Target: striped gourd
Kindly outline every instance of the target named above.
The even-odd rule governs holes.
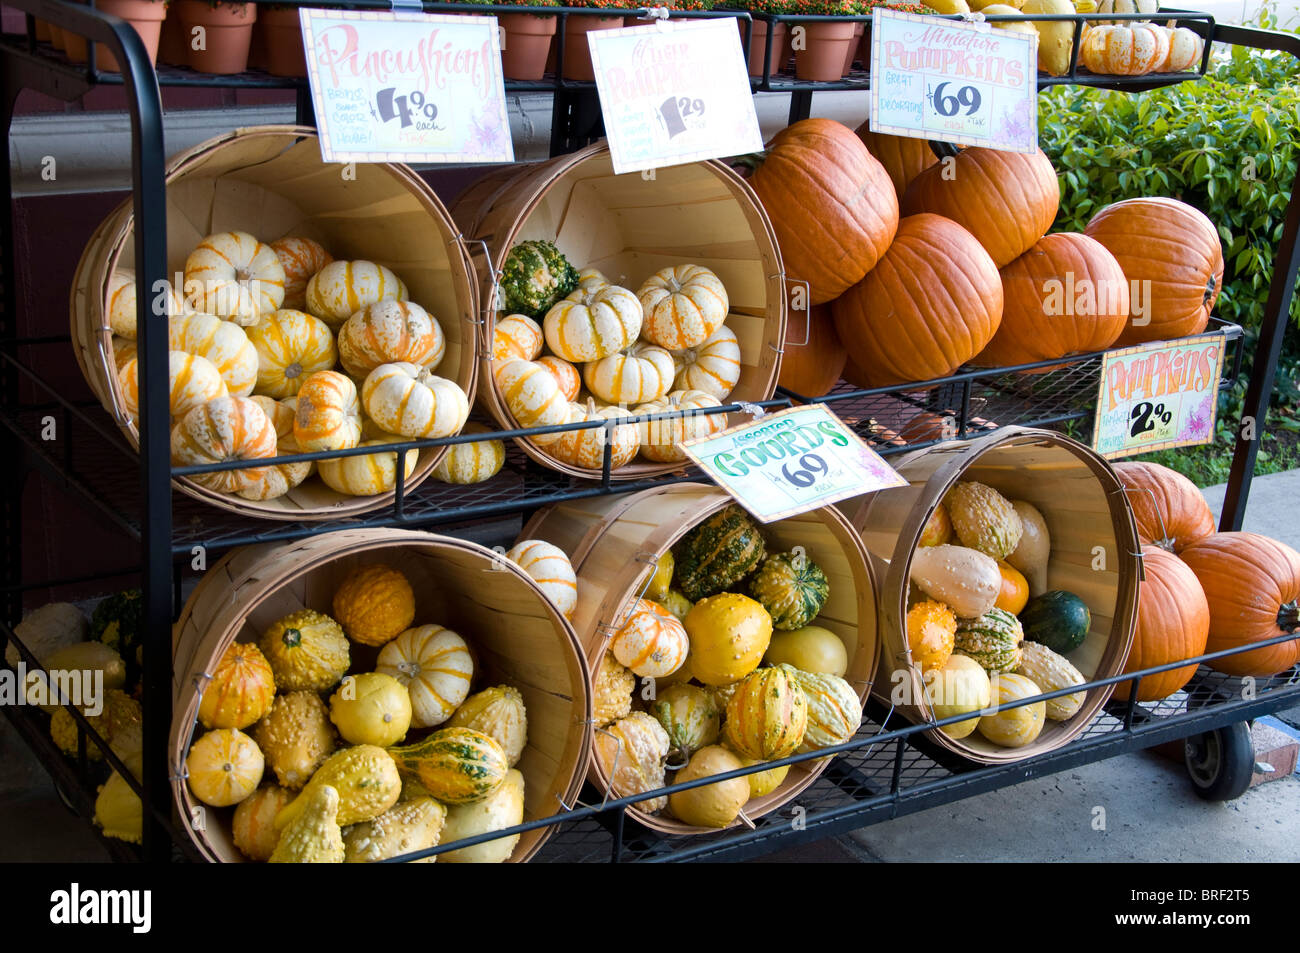
[[[1015,673],[1029,678],[1045,692],[1049,692],[1083,684],[1086,680],[1080,671],[1066,659],[1046,646],[1035,642],[1026,640],[1021,646],[1022,654],[1019,666],[1015,669]],[[1078,692],[1046,701],[1046,718],[1055,721],[1066,721],[1080,710],[1087,693]]]
[[[493,365],[495,385],[510,414],[521,428],[554,426],[569,423],[572,412],[570,405],[565,399],[554,376],[540,364],[519,359]],[[564,437],[562,433],[534,435],[531,440],[540,447],[550,445]]]
[[[463,485],[484,482],[497,474],[504,464],[506,452],[504,442],[496,438],[480,441],[451,445],[433,471],[434,478],[445,483]],[[467,424],[462,433],[488,433],[488,428],[479,424]]]
[[[755,670],[745,677],[727,702],[723,733],[725,743],[739,755],[760,760],[780,759],[793,754],[803,742],[808,723],[808,703],[804,692],[785,669],[778,667],[763,667]]]
[[[501,746],[490,736],[470,728],[443,728],[417,743],[388,749],[402,777],[417,780],[435,800],[445,804],[464,804],[484,800],[503,783],[509,768],[508,760]]]
[[[117,371],[121,370],[127,362],[136,358],[137,354],[137,346],[135,340],[113,335],[112,340],[114,359],[114,366]]]
[[[546,342],[552,352],[565,360],[576,363],[596,361],[627,348],[635,342],[642,326],[642,308],[634,293],[624,288],[610,285],[590,293],[580,289],[557,303],[548,310],[543,321],[543,329]]]
[[[308,282],[305,294],[305,305],[308,312],[321,319],[333,329],[337,329],[349,318],[369,305],[386,300],[407,300],[409,296],[407,287],[396,274],[385,266],[369,261],[333,261],[314,275]]]
[[[299,388],[294,426],[294,437],[303,452],[356,448],[361,442],[361,411],[356,385],[345,375],[332,371],[321,371],[311,375]]]
[[[943,501],[957,535],[962,545],[986,554],[997,560],[1003,560],[1016,549],[1022,534],[1022,525],[1020,517],[1011,503],[996,490],[984,484],[972,481],[957,482],[948,492]]]
[[[412,728],[434,727],[446,721],[467,697],[474,672],[473,662],[465,641],[455,632],[438,625],[422,625],[405,630],[380,650],[375,671],[394,676],[408,688],[412,706]]]
[[[364,378],[380,365],[407,362],[431,370],[437,369],[445,354],[446,340],[439,322],[419,305],[408,301],[383,300],[367,306],[348,318],[339,331],[337,346],[340,360],[348,374],[358,379]]]
[[[325,248],[313,240],[301,237],[287,237],[271,243],[285,273],[285,295],[282,307],[301,310],[305,305],[306,286],[311,278],[334,259]]]
[[[979,719],[977,730],[983,737],[997,745],[1005,747],[1022,747],[1036,740],[1045,725],[1046,704],[1043,700],[983,716]],[[1032,680],[1022,675],[1003,673],[992,677],[992,705],[1000,706],[1042,694],[1042,689]]]
[[[522,695],[518,689],[509,685],[500,685],[483,690],[467,698],[446,723],[449,728],[471,728],[490,736],[501,745],[510,767],[517,765],[527,743],[527,712]]]
[[[710,692],[697,686],[688,684],[675,684],[662,689],[648,705],[648,711],[663,727],[669,738],[674,761],[681,763],[687,761],[696,750],[717,742],[720,734],[720,712]]]
[[[765,556],[764,542],[757,526],[745,511],[733,504],[712,515],[685,535],[674,549],[676,586],[692,602],[724,591],[754,570]]]
[[[576,400],[581,389],[582,381],[578,369],[571,363],[553,355],[546,355],[537,358],[536,362],[546,369],[554,376],[565,399],[571,402]]]
[[[172,430],[170,444],[173,465],[180,466],[269,458],[276,455],[276,431],[264,411],[249,397],[219,397],[191,409]],[[248,489],[263,479],[265,467],[238,470],[229,470],[194,475],[189,478],[200,485],[219,492],[233,493]]]
[[[708,268],[693,264],[683,264],[662,269],[644,282],[637,294],[645,315],[643,335],[649,341],[673,351],[702,345],[723,323],[730,308],[727,293],[719,278]]]
[[[808,625],[820,612],[829,594],[829,583],[822,569],[801,552],[775,553],[765,559],[750,581],[749,592],[772,617],[774,629],[792,631]]]
[[[274,826],[274,819],[280,810],[293,800],[294,794],[277,784],[265,784],[237,805],[232,818],[231,831],[234,844],[243,855],[254,861],[264,862],[269,859],[279,838],[279,833]]]
[[[212,362],[225,382],[229,394],[236,396],[247,396],[253,393],[258,380],[260,358],[256,348],[242,327],[212,315],[191,312],[183,315],[172,316],[169,320],[169,349],[200,356]]]
[[[109,326],[114,334],[125,339],[133,341],[137,338],[137,309],[136,275],[133,269],[118,268],[110,276],[106,292],[105,311]],[[185,310],[179,297],[172,288],[170,283],[166,283],[165,297],[157,296],[149,303],[149,312],[160,313],[165,306],[168,316],[179,314]]]
[[[314,373],[332,369],[338,361],[334,335],[324,322],[302,311],[283,309],[263,318],[247,331],[247,337],[254,346],[258,360],[256,393],[280,399],[295,395],[304,381]]]
[[[978,618],[958,620],[954,641],[955,647],[954,651],[972,658],[990,673],[1012,672],[1019,666],[1022,656],[1023,633],[1019,619],[1004,610],[995,608]]]
[[[302,483],[311,475],[316,464],[309,462],[274,464],[264,468],[265,474],[256,484],[238,493],[244,498],[259,501],[277,498],[284,495]],[[250,398],[261,407],[271,421],[277,436],[277,455],[297,454],[299,450],[293,435],[294,408],[292,401],[278,402],[266,396],[255,396]]]
[[[675,389],[692,389],[708,393],[720,400],[725,400],[739,382],[742,368],[742,356],[736,333],[724,324],[699,346],[673,352],[679,366],[674,384]]]
[[[184,295],[186,303],[195,310],[248,325],[255,324],[261,315],[273,312],[281,307],[284,298],[285,272],[274,250],[247,232],[231,231],[207,236],[187,257],[184,268]]]
[[[570,423],[601,419],[628,420],[611,428],[611,469],[617,469],[629,463],[636,454],[639,446],[637,428],[626,411],[619,407],[598,405],[590,398],[586,405],[575,403],[570,405]],[[594,470],[602,469],[607,431],[603,426],[562,433],[557,441],[549,445],[548,450],[555,458],[574,466]]]
[[[577,584],[575,572],[568,557],[559,547],[541,540],[531,539],[518,542],[505,554],[507,559],[515,563],[534,581],[547,597],[566,618],[571,617],[577,603]]]
[[[173,350],[168,355],[170,385],[169,402],[169,414],[173,417],[182,417],[192,409],[218,397],[227,396],[227,388],[217,367],[203,357]],[[122,391],[124,407],[133,421],[139,418],[139,360],[131,359],[118,374]]]
[[[362,388],[362,402],[370,419],[387,432],[413,438],[435,438],[451,436],[459,432],[468,417],[469,407],[466,396],[456,382],[436,375],[414,363],[387,363],[375,368],[366,378]]]
[[[536,360],[543,350],[544,340],[541,326],[529,316],[522,314],[511,314],[497,320],[494,325],[492,355],[493,360],[519,359],[529,361]]]
[[[210,678],[202,690],[198,713],[199,720],[205,728],[245,728],[258,721],[270,710],[276,690],[271,666],[255,644],[231,643],[210,673]]]
[[[690,649],[690,642],[682,622],[658,604],[644,599],[638,599],[627,611],[621,624],[611,640],[610,650],[618,661],[637,675],[642,677],[665,678],[681,668]]]
[[[185,765],[188,786],[196,798],[206,804],[217,807],[225,807],[237,804],[252,794],[260,784],[265,764],[263,754],[251,737],[236,728],[211,730],[194,741],[187,755]]]
[[[391,491],[396,485],[397,451],[387,451],[319,461],[318,472],[323,482],[337,492],[354,496],[371,496]],[[404,479],[409,479],[418,461],[419,451],[413,448],[405,452],[405,466]],[[405,438],[394,436],[385,439],[367,440],[358,445],[364,447],[381,447]]]
[[[681,444],[685,441],[711,435],[727,428],[727,414],[692,414],[691,411],[720,406],[720,401],[703,391],[682,390],[669,393],[666,397],[636,406],[633,413],[639,418],[675,411],[684,412],[679,417],[656,420],[637,420],[641,454],[648,459],[657,462],[679,462],[688,458]]]
[[[804,672],[785,663],[777,667],[785,671],[804,694],[808,705],[807,726],[799,752],[812,751],[844,743],[851,739],[861,725],[863,709],[856,692],[845,679],[831,674]]]
[[[585,365],[583,369],[583,378],[590,392],[605,402],[615,404],[630,404],[656,400],[667,394],[671,387],[675,374],[675,365],[671,354],[661,347],[638,341],[626,349]]]

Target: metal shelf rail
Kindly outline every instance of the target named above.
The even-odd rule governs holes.
[[[164,321],[140,314],[142,431],[138,459],[96,410],[65,401],[25,367],[24,350],[59,342],[58,338],[23,338],[16,309],[12,216],[0,217],[0,379],[5,446],[106,513],[116,509],[116,525],[140,543],[145,623],[150,634],[144,662],[144,773],[138,785],[146,814],[142,859],[169,860],[178,835],[171,825],[166,740],[171,717],[169,632],[178,600],[174,563],[197,539],[222,547],[336,527],[230,526],[205,507],[196,519],[186,500],[173,505],[171,477],[198,468],[172,469],[169,460],[166,363],[149,357],[167,351]],[[827,775],[837,792],[850,791],[848,802],[826,807],[802,828],[787,833],[768,824],[742,835],[723,835],[716,848],[703,839],[652,847],[636,825],[625,825],[621,808],[635,799],[607,800],[598,808],[577,808],[555,821],[576,830],[599,819],[613,831],[609,858],[686,859],[745,855],[869,822],[912,805],[955,799],[1068,763],[1079,763],[1274,710],[1294,698],[1299,677],[1294,671],[1270,680],[1256,694],[1172,717],[1130,703],[1117,739],[1100,718],[1084,738],[1061,750],[1008,769],[970,770],[933,760],[920,734],[928,725],[888,730],[889,716],[864,723],[864,736],[847,744]],[[132,129],[134,235],[138,301],[150,301],[149,289],[165,275],[165,215],[160,76],[148,62],[138,35],[127,23],[95,9],[59,0],[10,0],[30,18],[38,16],[108,47],[126,68],[115,81],[93,67],[74,68],[34,44],[3,43],[6,125],[19,90],[29,87],[63,99],[76,98],[97,82],[121,82],[126,90]],[[1300,260],[1297,250],[1300,201],[1292,195],[1246,401],[1261,425],[1240,433],[1223,526],[1239,525]],[[585,485],[556,478],[514,457],[509,484],[493,488],[479,501],[412,493],[379,519],[427,526],[535,506],[541,501],[637,488],[605,479]],[[944,381],[939,405],[921,404],[926,413],[956,409],[962,435],[1011,420],[1004,409],[974,392],[984,372],[962,372]],[[1217,41],[1300,55],[1300,36],[1219,25],[1203,15],[1191,15],[1193,28]],[[21,468],[7,467],[3,492],[7,577],[21,581]],[[553,151],[568,151],[599,127],[576,124],[570,96],[592,96],[591,88],[554,82],[559,135],[553,134]],[[30,440],[33,421],[43,408],[61,414],[68,438],[57,453]],[[861,427],[886,453],[908,448],[907,434],[873,419],[880,411],[869,409]],[[1095,78],[1098,85],[1135,90],[1191,77]],[[813,91],[838,87],[811,83],[792,91],[792,119],[807,115]],[[5,589],[5,623],[21,616],[21,585]],[[878,753],[887,746],[893,751],[887,793],[881,793]],[[1040,416],[1038,423],[1063,423],[1079,418],[1078,406]],[[914,384],[887,396],[906,408],[917,410]],[[92,727],[77,715],[84,769],[86,738],[103,748]],[[21,730],[45,760],[55,756],[37,740],[30,718]],[[991,393],[1017,395],[1015,381],[990,382]],[[360,0],[349,7],[389,9],[381,0]],[[425,3],[425,11],[460,9],[455,5]],[[0,178],[11,189],[7,152]],[[904,795],[906,771],[920,779]],[[646,485],[692,478],[685,472]],[[8,625],[0,625],[5,641],[17,641]],[[51,772],[71,782],[63,767],[50,765]],[[566,844],[562,830],[547,852]],[[1203,673],[1199,682],[1209,684],[1222,677]],[[562,12],[592,13],[592,8],[561,8]],[[1021,403],[1033,409],[1032,387]],[[24,404],[23,394],[47,391]]]

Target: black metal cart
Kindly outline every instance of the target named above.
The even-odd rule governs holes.
[[[1,432],[11,460],[0,493],[4,521],[5,601],[0,631],[32,668],[37,661],[13,633],[25,590],[95,581],[91,579],[24,581],[21,553],[21,494],[28,476],[36,473],[87,505],[137,545],[150,648],[144,662],[145,761],[140,791],[147,812],[143,848],[104,839],[114,858],[160,860],[194,853],[186,834],[174,826],[166,752],[171,715],[170,632],[192,558],[251,543],[293,539],[338,529],[343,522],[266,524],[203,506],[172,492],[171,477],[240,465],[171,468],[168,445],[166,363],[148,358],[167,350],[164,323],[140,314],[142,428],[139,453],[129,447],[96,404],[72,402],[35,369],[52,351],[66,356],[68,336],[23,336],[19,331],[9,153],[0,175],[9,200],[0,222],[0,338]],[[1253,770],[1244,721],[1300,702],[1300,670],[1246,682],[1201,667],[1186,691],[1157,703],[1113,704],[1070,745],[1030,760],[984,768],[954,759],[924,737],[929,725],[911,725],[872,701],[859,733],[796,802],[744,828],[688,839],[661,838],[625,818],[624,806],[648,796],[612,800],[591,789],[557,815],[522,827],[557,826],[538,860],[731,860],[766,853],[1132,750],[1185,737],[1189,773],[1202,796],[1227,799],[1243,792]],[[71,101],[99,84],[123,84],[131,120],[135,254],[139,302],[166,272],[161,85],[297,88],[298,121],[312,122],[305,82],[254,74],[211,78],[175,68],[150,66],[137,33],[122,20],[64,0],[10,0],[27,14],[27,35],[0,38],[6,127],[22,88]],[[1101,355],[1092,354],[1012,368],[964,369],[935,382],[891,387],[855,391],[844,384],[824,399],[884,456],[927,445],[877,422],[904,408],[952,418],[951,435],[964,439],[1001,424],[1089,429]],[[603,479],[583,482],[544,470],[512,448],[503,471],[487,483],[465,487],[431,484],[407,493],[400,477],[393,505],[345,525],[435,527],[490,543],[506,541],[501,525],[483,521],[564,500],[699,479],[691,470],[630,484],[610,481],[608,446]],[[1300,261],[1300,199],[1293,192],[1247,390],[1246,413],[1264,421]],[[43,716],[19,705],[4,711],[47,768],[72,809],[89,820],[96,785],[108,771],[87,758],[87,745],[96,745],[125,777],[130,776],[74,708],[81,736],[79,757],[69,759],[51,742]],[[512,91],[548,91],[553,95],[552,155],[571,151],[602,134],[594,86],[557,79],[506,85]],[[1208,40],[1198,73],[1206,71],[1211,40],[1300,56],[1300,36],[1221,25],[1205,14],[1163,10],[1159,18],[1180,20]],[[34,16],[106,45],[126,68],[120,75],[96,70],[93,48],[87,65],[74,65],[34,38]],[[1262,428],[1239,432],[1221,529],[1240,529]],[[1077,52],[1085,17],[1058,16],[1075,24],[1075,52],[1066,77],[1040,79],[1040,87],[1064,81],[1136,91],[1193,79],[1191,74],[1102,77],[1079,71]],[[862,72],[836,83],[805,83],[766,72],[752,81],[753,90],[791,93],[790,121],[809,116],[812,95],[819,90],[867,88]],[[1228,388],[1242,370],[1241,328],[1216,322],[1234,348],[1222,385]],[[394,450],[483,439],[475,436],[395,443]],[[749,14],[719,11],[673,16],[739,16],[747,39]],[[542,11],[564,18],[591,8],[551,7]],[[1028,387],[1020,371],[1052,365]],[[351,8],[389,9],[380,0],[353,0]],[[784,392],[764,406],[786,406],[802,398]],[[456,4],[424,3],[427,12],[456,12]],[[1097,682],[1136,681],[1158,668]],[[517,12],[520,7],[475,6],[480,12]],[[42,438],[52,420],[61,436],[56,442]],[[556,428],[497,432],[508,438]],[[282,459],[310,459],[341,455],[326,452]]]

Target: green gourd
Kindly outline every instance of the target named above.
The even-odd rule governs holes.
[[[784,552],[767,557],[750,581],[749,592],[772,616],[774,629],[792,631],[808,625],[820,612],[829,594],[829,584],[823,570],[802,553]]]
[[[1065,655],[1079,647],[1087,636],[1091,621],[1088,606],[1077,596],[1064,590],[1053,590],[1030,599],[1020,614],[1020,621],[1027,639],[1043,644],[1058,654]]]
[[[550,241],[533,240],[519,243],[510,250],[502,266],[500,284],[504,300],[498,307],[508,313],[522,313],[534,319],[541,319],[551,306],[577,288],[579,281],[578,272]]]
[[[1013,672],[1021,662],[1021,644],[1025,637],[1018,619],[1006,610],[994,608],[979,618],[958,620],[954,651],[976,660],[988,673]]]
[[[676,585],[683,595],[693,602],[723,592],[753,571],[765,557],[765,546],[757,525],[739,506],[733,504],[712,515],[689,532],[680,540],[674,550]]]
[[[436,800],[448,805],[471,803],[488,797],[503,783],[510,768],[506,753],[498,742],[483,732],[468,728],[442,728],[416,744],[386,749],[393,758],[402,777],[417,779]]]

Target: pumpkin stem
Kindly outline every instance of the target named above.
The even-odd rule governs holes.
[[[1295,600],[1282,605],[1279,609],[1277,620],[1278,627],[1288,633],[1295,632],[1300,629],[1300,607]]]
[[[943,158],[954,157],[958,155],[959,151],[958,147],[952,143],[944,141],[937,141],[931,140],[929,143],[931,150],[936,157]]]
[[[297,648],[301,643],[301,632],[297,629],[290,628],[285,631],[282,637],[283,644],[290,648]]]
[[[757,169],[762,164],[765,159],[765,153],[759,152],[735,157],[731,161],[732,165],[738,165],[753,171]]]
[[[1208,308],[1216,293],[1216,279],[1212,276],[1207,279],[1205,292],[1203,298],[1203,304]]]

